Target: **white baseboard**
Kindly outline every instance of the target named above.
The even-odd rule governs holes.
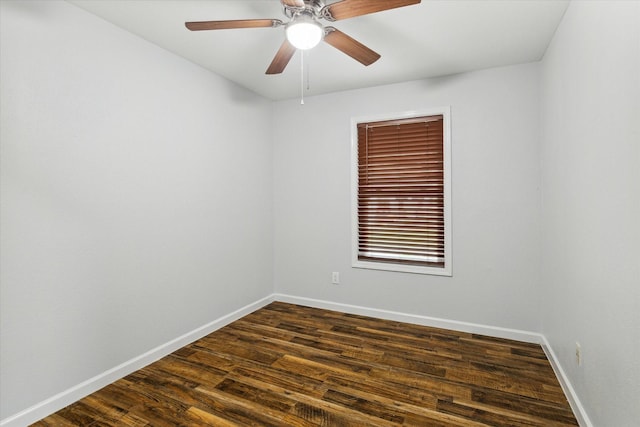
[[[196,340],[201,338],[254,311],[274,301],[274,296],[270,295],[253,303],[247,305],[237,310],[155,348],[143,354],[125,362],[109,370],[45,400],[14,415],[8,417],[0,421],[0,427],[22,427],[27,426],[120,379],[131,373],[148,365]]]
[[[500,338],[511,339],[531,343],[541,344],[543,338],[541,334],[525,331],[458,321],[452,320],[398,312],[353,305],[338,303],[283,294],[274,294],[275,300],[294,304],[302,305],[360,315],[427,326],[464,332],[485,335]]]
[[[569,403],[578,422],[581,427],[593,427],[592,422],[591,422],[585,409],[581,403],[577,395],[553,350],[550,344],[544,335],[542,335],[543,341],[541,345],[551,365]]]

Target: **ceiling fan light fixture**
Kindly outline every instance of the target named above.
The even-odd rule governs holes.
[[[285,31],[287,40],[295,47],[302,50],[307,50],[317,46],[322,39],[324,32],[322,25],[311,18],[303,15],[295,19],[288,24]]]

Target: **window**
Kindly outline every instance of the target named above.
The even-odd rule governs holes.
[[[451,275],[450,168],[450,140],[449,107],[435,110],[391,116],[352,119],[352,250],[353,254],[352,265],[355,267],[438,275]]]

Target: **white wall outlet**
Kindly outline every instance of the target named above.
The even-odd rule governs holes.
[[[339,278],[339,272],[332,272],[332,284],[338,285],[340,283]]]
[[[576,342],[575,345],[575,361],[577,366],[582,366],[582,361],[583,363],[582,356],[582,351],[581,346],[579,342]]]

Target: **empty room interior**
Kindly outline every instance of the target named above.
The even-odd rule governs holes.
[[[0,427],[38,425],[567,425],[621,427],[640,424],[640,1],[438,0],[380,2],[296,0],[232,1],[0,0]],[[405,128],[436,129],[439,173],[426,172],[431,212],[416,228],[431,227],[425,242],[392,241],[397,233],[371,219],[393,214],[394,225],[411,221],[420,202],[381,202],[391,184],[384,180],[374,189],[376,161],[376,134]],[[132,403],[100,407],[100,390],[109,386],[135,390],[150,377],[166,391],[181,383],[161,376],[171,363],[193,366],[199,356],[218,360],[195,377],[184,370],[181,391],[162,410]],[[321,31],[317,47],[295,47],[289,30],[304,20]],[[546,400],[551,393],[567,405],[561,418]],[[545,368],[554,387],[528,371],[531,364]],[[414,255],[414,248],[433,248],[440,252]],[[500,366],[503,352],[517,365]],[[285,374],[278,384],[260,381]],[[392,390],[406,377],[405,391]]]

